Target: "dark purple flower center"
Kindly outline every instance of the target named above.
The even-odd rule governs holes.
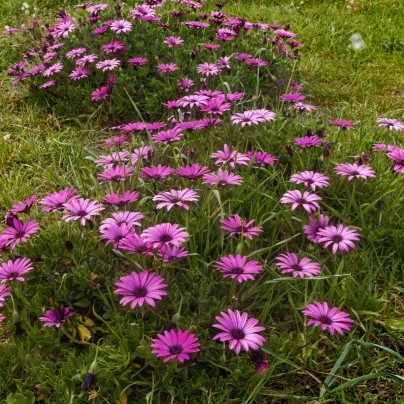
[[[302,198],[297,201],[299,204],[305,204],[307,201],[304,199]]]
[[[331,325],[332,324],[332,320],[327,316],[321,316],[318,320],[322,323],[327,325]]]
[[[242,233],[243,233],[244,229],[243,225],[239,226],[238,226],[236,230],[237,232]]]
[[[240,274],[244,273],[244,272],[243,268],[239,267],[235,267],[237,268],[234,268],[230,271],[234,274]]]
[[[135,297],[139,298],[141,297],[145,297],[147,293],[147,289],[145,288],[139,287],[135,289],[133,293],[134,293]]]
[[[121,175],[116,175],[111,177],[111,181],[119,181],[123,178],[122,177]]]
[[[161,236],[160,239],[161,242],[168,242],[172,240],[172,238],[169,234],[165,234]]]
[[[295,264],[290,267],[295,271],[299,271],[299,272],[303,270],[303,269],[299,264]]]
[[[170,347],[170,353],[173,355],[179,355],[182,351],[182,350],[181,346],[177,345],[174,345]]]
[[[19,232],[17,232],[15,236],[15,238],[23,238],[21,237],[25,236],[25,232],[21,231]]]
[[[359,174],[359,172],[358,171],[355,171],[351,172],[351,175],[354,176],[358,176]]]
[[[245,333],[241,330],[237,329],[233,329],[235,330],[232,330],[231,334],[233,338],[239,340],[244,338],[245,337]]]
[[[310,185],[314,183],[315,182],[311,179],[307,179],[306,181],[308,185]]]
[[[8,277],[9,280],[16,279],[14,278],[18,277],[19,273],[15,271],[11,272],[9,272]]]
[[[76,215],[80,217],[85,217],[87,214],[87,212],[83,210],[80,210]]]
[[[227,185],[227,182],[223,180],[220,180],[218,183],[218,185],[224,186]]]
[[[137,248],[138,249],[136,250],[140,253],[147,251],[149,249],[144,245],[140,246]]]
[[[336,243],[340,243],[343,239],[340,235],[336,235],[332,237],[332,241]]]

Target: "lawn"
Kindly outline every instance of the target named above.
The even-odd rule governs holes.
[[[374,150],[373,143],[402,146],[401,133],[377,126],[376,118],[385,117],[404,121],[403,97],[404,93],[404,3],[395,0],[347,1],[233,1],[221,11],[257,22],[288,25],[303,44],[300,61],[279,57],[270,45],[261,43],[258,34],[245,35],[235,46],[225,41],[217,56],[258,51],[261,58],[272,62],[253,75],[232,57],[230,73],[208,78],[211,88],[227,92],[243,91],[248,95],[220,117],[223,124],[186,134],[180,140],[166,144],[151,142],[152,130],[134,135],[128,149],[159,145],[151,163],[177,168],[195,162],[215,172],[220,167],[243,177],[241,186],[217,187],[172,176],[156,182],[137,174],[147,162],[137,161],[133,176],[117,183],[100,179],[96,160],[111,153],[104,140],[119,135],[109,127],[134,121],[153,122],[167,121],[171,112],[162,108],[160,103],[186,96],[175,85],[180,76],[199,80],[194,67],[204,61],[201,51],[194,60],[189,54],[194,46],[212,39],[202,30],[144,28],[133,32],[135,40],[127,44],[129,56],[146,56],[152,65],[175,61],[182,70],[170,78],[146,67],[120,69],[117,88],[108,99],[91,103],[92,79],[81,86],[65,79],[65,84],[42,92],[30,85],[12,86],[7,71],[40,37],[34,33],[0,36],[0,125],[0,213],[3,218],[12,206],[35,194],[40,198],[65,188],[75,188],[81,197],[100,202],[106,194],[137,190],[141,196],[124,210],[143,214],[141,232],[160,223],[178,224],[189,233],[182,244],[190,255],[165,263],[155,249],[150,255],[128,254],[128,249],[106,246],[98,226],[120,208],[104,205],[105,211],[84,226],[74,221],[66,223],[59,212],[42,212],[37,200],[31,212],[21,213],[21,220],[35,219],[41,227],[27,242],[1,253],[1,263],[27,256],[35,268],[24,275],[24,282],[10,281],[12,295],[6,296],[1,312],[5,317],[0,328],[0,401],[7,403],[154,403],[315,403],[400,403],[404,394],[404,295],[403,280],[404,248],[404,172],[396,172],[386,153]],[[286,191],[305,188],[290,181],[290,176],[308,169],[329,176],[329,186],[315,191],[320,197],[321,213],[330,217],[330,224],[350,227],[361,235],[349,253],[336,252],[309,241],[304,229],[310,215],[301,207],[292,211],[290,205],[280,202]],[[265,327],[261,355],[270,355],[264,372],[257,373],[251,356],[212,339],[217,333],[215,317],[229,309],[247,313]],[[115,285],[122,277],[147,269],[164,278],[168,293],[153,307],[147,304],[132,308],[120,305]],[[64,7],[71,13],[75,1],[41,0],[23,7],[23,2],[5,0],[0,7],[0,28],[18,27],[33,18],[55,23],[55,12]],[[201,344],[188,361],[164,361],[151,352],[152,339],[165,330],[189,330]],[[341,335],[311,326],[302,311],[315,302],[326,302],[349,314],[354,324]],[[242,155],[251,150],[266,151],[277,157],[276,164],[262,165],[216,166],[210,154],[222,150],[225,143]],[[220,258],[240,254],[262,268],[242,283],[223,277],[217,266]],[[288,252],[319,262],[321,273],[305,279],[281,272],[275,259]],[[306,101],[319,108],[312,113],[295,113],[278,96],[294,91],[283,85],[288,77],[302,85]],[[199,199],[189,203],[189,211],[180,206],[160,209],[153,198],[164,192],[187,188],[197,191]],[[263,124],[242,127],[231,123],[230,115],[260,108],[273,111],[278,117]],[[359,155],[375,171],[375,177],[350,180],[334,172],[337,165],[354,162]],[[250,238],[223,230],[219,222],[237,214],[263,228]],[[69,307],[76,313],[58,328],[45,326],[38,318],[54,307]],[[309,134],[329,134],[321,147],[301,148],[294,141]],[[99,49],[103,38],[94,46],[88,32],[75,37],[75,45]],[[169,48],[160,40],[171,35],[183,37],[186,45]],[[328,122],[342,119],[359,122],[353,129],[339,129]],[[349,38],[358,33],[366,46],[355,51]],[[88,372],[97,374],[90,389],[82,387]],[[136,5],[129,0],[122,10],[126,13]],[[203,6],[209,11],[215,9],[212,1]],[[93,80],[99,83],[102,78],[99,70]],[[162,7],[177,10],[178,3]],[[107,19],[115,19],[112,7]]]

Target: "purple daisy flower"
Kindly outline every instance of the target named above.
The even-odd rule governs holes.
[[[64,209],[64,205],[73,199],[79,198],[79,196],[77,195],[78,189],[67,188],[50,194],[44,198],[38,203],[45,205],[47,205],[40,210],[46,212],[50,212],[63,211]]]
[[[205,76],[214,76],[218,75],[219,71],[218,67],[216,64],[210,63],[204,62],[206,63],[199,64],[197,67],[197,72]]]
[[[248,59],[251,59],[253,56],[250,54],[244,53],[240,53],[242,54],[238,54],[234,57],[238,60],[241,61],[245,60],[244,61]]]
[[[194,165],[182,167],[177,169],[174,174],[176,176],[186,178],[193,182],[197,179],[202,177],[206,174],[210,173],[209,169],[205,166],[201,166],[198,164],[192,164]]]
[[[140,194],[140,192],[127,190],[128,191],[125,191],[123,195],[113,193],[110,195],[105,195],[103,199],[102,198],[102,203],[106,204],[107,205],[112,205],[120,207],[122,207],[130,203],[134,202],[139,198]]]
[[[76,61],[76,65],[80,65],[85,66],[86,64],[94,62],[97,58],[98,60],[98,56],[97,56],[93,54],[89,54],[91,55],[86,55],[81,58],[77,60]]]
[[[271,355],[269,354],[266,355],[261,349],[257,349],[259,350],[251,350],[249,354],[248,362],[253,365],[255,366],[256,370],[259,374],[262,374],[262,371],[268,369],[268,361]]]
[[[186,188],[182,190],[178,190],[172,189],[168,192],[164,192],[157,195],[153,197],[153,201],[162,201],[155,208],[160,209],[166,207],[169,212],[173,206],[178,206],[182,207],[186,210],[189,210],[189,205],[187,203],[197,201],[199,197],[197,193],[190,189]]]
[[[184,134],[180,132],[181,130],[182,129],[174,128],[175,129],[170,129],[166,131],[161,131],[151,137],[155,143],[161,143],[166,144],[175,141],[181,140],[181,138]]]
[[[94,90],[91,95],[92,97],[91,99],[93,102],[98,101],[102,99],[105,99],[111,94],[112,88],[111,86],[104,86],[99,89]]]
[[[110,42],[104,45],[102,45],[102,49],[108,54],[112,53],[115,54],[122,54],[126,52],[127,50],[126,46],[123,43],[112,38]]]
[[[61,218],[67,222],[74,220],[79,220],[82,226],[85,226],[87,220],[91,220],[91,216],[99,216],[100,214],[99,212],[105,209],[102,205],[97,203],[97,201],[93,201],[88,199],[79,198],[75,199],[72,199],[63,205],[67,213]]]
[[[404,149],[399,148],[395,146],[392,150],[387,152],[387,157],[392,160],[395,164],[394,165],[394,171],[404,173]],[[388,150],[389,145],[385,148]]]
[[[311,188],[314,192],[316,189],[316,187],[323,188],[329,186],[329,177],[322,174],[311,171],[306,171],[291,175],[290,181],[299,184],[303,184],[307,188]]]
[[[25,222],[20,221],[18,218],[12,218],[12,225],[6,228],[3,233],[0,237],[0,241],[4,241],[6,244],[6,246],[11,246],[11,248],[15,248],[20,242],[26,242],[29,237],[37,232],[39,228],[38,222],[34,220],[28,220]]]
[[[230,236],[237,234],[241,235],[248,238],[248,239],[252,240],[253,236],[258,236],[258,233],[263,231],[263,227],[259,226],[251,227],[251,226],[255,221],[255,219],[248,221],[241,220],[238,214],[235,214],[234,217],[229,217],[219,222],[223,225],[219,227],[225,230],[230,231]]]
[[[242,113],[237,113],[231,116],[231,120],[233,124],[237,124],[240,123],[242,128],[246,125],[250,126],[253,124],[258,124],[266,121],[265,120],[262,116],[256,114],[254,110],[250,111],[246,111]]]
[[[262,167],[265,165],[274,165],[275,163],[278,159],[270,154],[266,152],[262,152],[258,151],[258,152],[253,151],[249,151],[248,153],[247,151],[247,157],[254,162],[252,163],[258,165]]]
[[[206,184],[223,186],[230,185],[240,185],[243,181],[242,177],[238,175],[231,173],[230,173],[226,170],[218,169],[217,173],[212,173],[204,174],[203,177],[204,181],[201,183]]]
[[[198,338],[193,334],[189,334],[188,330],[184,331],[178,330],[179,331],[171,330],[169,331],[164,331],[164,334],[157,334],[157,338],[153,340],[151,347],[154,348],[151,352],[159,357],[164,357],[164,362],[175,359],[182,363],[186,360],[191,359],[189,354],[200,352]]]
[[[230,103],[226,102],[223,96],[218,96],[220,97],[212,98],[204,102],[200,105],[200,109],[202,112],[206,112],[210,114],[216,114],[221,115],[226,111],[230,110],[231,106]]]
[[[154,166],[142,168],[139,173],[140,177],[150,178],[156,180],[165,178],[171,175],[174,171],[175,170],[171,167],[167,166],[162,166],[160,163],[158,166]]]
[[[307,325],[321,326],[321,328],[324,332],[327,329],[333,336],[336,330],[341,335],[345,334],[343,330],[350,331],[353,325],[353,321],[350,317],[349,313],[339,311],[337,307],[333,307],[330,309],[327,302],[321,303],[317,302],[314,304],[307,304],[306,309],[302,311],[303,314],[311,318],[307,323]]]
[[[133,226],[125,223],[121,223],[120,225],[116,224],[112,224],[105,227],[101,226],[100,229],[101,235],[101,239],[106,239],[107,241],[105,245],[106,246],[111,243],[114,243],[113,248],[119,251],[121,241],[130,234],[133,233]]]
[[[318,244],[324,243],[325,248],[331,246],[332,250],[332,254],[336,254],[339,251],[343,252],[347,252],[351,249],[355,249],[356,247],[354,241],[360,241],[360,235],[356,230],[349,227],[345,227],[341,224],[337,226],[327,226],[323,228],[318,230],[318,237],[319,235]]]
[[[318,215],[317,221],[313,217],[309,216],[309,220],[310,224],[306,225],[304,225],[304,231],[309,241],[313,242],[314,243],[319,243],[320,236],[319,234],[319,230],[324,228],[328,226],[329,222],[329,217],[321,214]]]
[[[62,38],[60,37],[67,38],[69,34],[69,33],[74,31],[77,27],[72,21],[64,21],[56,24],[54,28],[53,35],[56,38]]]
[[[3,262],[0,267],[0,281],[14,281],[14,280],[22,282],[24,281],[23,274],[27,273],[33,269],[32,263],[30,259],[26,258],[19,258],[15,260],[10,260],[7,262]]]
[[[322,200],[322,198],[315,194],[311,194],[308,192],[304,192],[303,194],[299,190],[295,190],[291,191],[287,191],[280,200],[280,202],[285,204],[288,203],[293,203],[291,208],[293,212],[298,206],[301,206],[309,213],[313,212],[320,208],[319,204],[316,201]]]
[[[304,136],[306,137],[299,138],[295,138],[295,144],[301,147],[311,147],[318,146],[322,145],[324,141],[323,140],[321,137],[317,136]]]
[[[57,83],[56,82],[55,80],[52,80],[48,81],[44,83],[37,88],[41,89],[45,89],[53,86]]]
[[[0,307],[3,307],[3,302],[5,302],[5,299],[6,297],[11,295],[11,289],[6,285],[0,285]],[[0,269],[0,277],[1,275],[1,267]]]
[[[240,283],[247,280],[254,280],[254,275],[262,271],[263,267],[255,260],[247,261],[248,256],[240,256],[239,254],[236,256],[231,255],[228,257],[220,257],[220,262],[215,262],[215,267],[221,270],[224,278],[229,277],[236,280]]]
[[[177,65],[174,63],[170,63],[168,64],[159,64],[157,65],[157,69],[158,69],[160,73],[169,73],[174,72],[179,69]]]
[[[331,125],[332,125],[345,129],[353,129],[354,125],[356,125],[360,123],[358,122],[354,122],[347,120],[333,120],[328,123]]]
[[[110,155],[103,155],[97,160],[95,160],[96,165],[99,166],[109,166],[109,167],[114,165],[128,162],[130,158],[130,154],[126,151],[121,151],[123,152],[114,152]]]
[[[310,278],[321,273],[320,265],[317,263],[306,257],[303,258],[299,261],[298,257],[293,253],[284,253],[274,259],[278,261],[275,265],[282,269],[281,273],[292,273],[293,277],[298,277],[303,278],[306,276]]]
[[[43,326],[46,327],[54,327],[59,328],[62,324],[66,322],[67,319],[75,314],[75,312],[70,312],[71,308],[69,307],[64,308],[55,306],[55,310],[48,310],[43,316],[39,318],[42,322],[44,322]]]
[[[187,78],[183,78],[179,80],[177,84],[183,91],[188,92],[191,87],[193,86],[194,82],[194,81]],[[173,108],[172,106],[171,108],[167,108],[169,109]],[[174,101],[177,102],[179,101]],[[163,105],[165,105],[164,103]]]
[[[378,127],[387,127],[390,131],[394,130],[400,132],[404,130],[404,123],[401,122],[395,119],[383,118],[377,118]]]
[[[248,65],[259,67],[263,67],[267,66],[268,63],[265,61],[261,59],[257,58],[249,58],[245,60]]]
[[[38,195],[33,195],[32,197],[28,198],[23,202],[21,202],[15,205],[14,204],[10,210],[11,214],[17,215],[21,213],[28,213],[36,200],[38,199]]]
[[[141,238],[147,243],[151,243],[154,249],[163,245],[172,245],[176,246],[185,241],[189,237],[189,233],[187,233],[185,228],[181,228],[178,224],[163,223],[152,227],[147,228],[141,235]]]
[[[152,256],[153,254],[152,249],[153,251],[153,245],[150,243],[146,243],[140,236],[135,233],[132,233],[122,240],[120,244],[120,249],[128,251],[128,254],[139,254],[148,255]]]
[[[274,34],[278,37],[279,37],[283,39],[287,39],[294,38],[296,37],[296,34],[285,30],[283,29],[278,29],[274,31]]]
[[[79,80],[84,78],[88,78],[88,76],[90,72],[91,71],[87,68],[79,66],[80,67],[75,68],[69,76],[70,77],[74,80]]]
[[[186,251],[184,247],[176,246],[174,246],[162,245],[157,252],[157,253],[164,263],[170,262],[187,256],[189,255],[187,251]]]
[[[317,110],[317,107],[313,105],[305,103],[300,102],[296,102],[293,107],[294,107],[295,110],[302,111],[307,111],[309,112]]]
[[[148,61],[148,59],[143,57],[138,57],[134,58],[128,59],[128,63],[139,66],[145,65]]]
[[[129,21],[121,20],[115,20],[117,21],[113,21],[110,25],[110,29],[116,33],[116,34],[127,33],[132,31],[132,25]]]
[[[117,166],[109,168],[102,173],[98,174],[98,178],[102,179],[106,181],[110,181],[114,182],[121,181],[125,181],[126,178],[131,176],[133,174],[134,168],[129,166]]]
[[[203,105],[203,103],[209,100],[209,97],[208,97],[204,95],[199,95],[193,94],[193,95],[182,97],[182,98],[178,100],[180,106],[183,107],[187,107],[192,108],[195,106],[199,107]]]
[[[54,74],[59,72],[63,70],[63,64],[60,62],[58,62],[48,68],[44,71],[43,76],[44,77],[52,76]]]
[[[96,66],[97,69],[102,69],[103,72],[107,71],[111,71],[119,67],[121,62],[118,60],[114,58],[113,59],[107,60],[102,61],[97,63]]]
[[[210,27],[210,24],[205,22],[195,21],[189,21],[185,22],[181,22],[180,24],[187,26],[189,28],[194,28],[198,29],[198,30],[202,28],[206,28]],[[200,5],[199,3],[193,3]]]
[[[138,273],[132,272],[126,276],[120,278],[120,281],[114,284],[119,288],[114,291],[114,294],[123,295],[124,297],[119,301],[123,306],[130,304],[131,309],[134,309],[137,305],[142,306],[145,302],[154,308],[156,304],[154,300],[161,300],[163,295],[167,295],[167,292],[163,290],[167,285],[163,283],[164,279],[158,274],[146,270]]]
[[[112,214],[113,218],[108,218],[102,221],[99,228],[101,232],[102,231],[111,227],[112,226],[120,226],[124,224],[133,228],[135,226],[143,226],[137,221],[144,218],[144,215],[140,212],[117,212]]]
[[[179,37],[177,37],[171,36],[167,38],[162,42],[168,45],[171,48],[177,45],[183,45],[184,43],[184,41]]]
[[[238,355],[242,347],[246,352],[250,349],[256,350],[265,343],[265,338],[257,333],[264,331],[266,327],[258,326],[258,319],[252,318],[248,319],[248,312],[240,313],[237,309],[234,313],[230,308],[227,313],[221,312],[221,316],[216,316],[216,320],[220,323],[212,326],[221,330],[222,332],[214,336],[213,340],[220,339],[221,342],[230,341],[229,348],[234,350]]]
[[[355,163],[351,164],[342,164],[338,166],[335,168],[335,172],[339,175],[344,176],[348,176],[348,180],[350,181],[355,178],[359,178],[366,179],[370,177],[376,177],[374,170],[369,167],[365,165],[362,165]]]
[[[293,103],[294,103],[305,100],[306,98],[305,96],[299,93],[287,93],[289,94],[284,94],[280,96],[280,101],[284,102]]]
[[[238,152],[234,150],[232,152],[229,148],[225,143],[223,151],[218,151],[214,153],[209,157],[217,159],[215,163],[216,165],[225,164],[229,164],[230,167],[234,169],[236,164],[243,165],[248,165],[250,160],[248,156],[244,154]]]
[[[85,48],[78,48],[76,49],[72,49],[72,50],[67,52],[65,56],[66,56],[67,59],[73,59],[83,54],[88,50]]]

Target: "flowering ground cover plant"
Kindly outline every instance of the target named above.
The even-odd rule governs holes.
[[[401,192],[395,196],[392,187],[403,182],[404,154],[399,137],[404,125],[398,118],[380,117],[372,123],[376,138],[371,142],[362,138],[361,120],[342,114],[327,120],[298,81],[301,40],[288,26],[243,18],[228,11],[226,3],[148,0],[142,4],[115,2],[76,4],[60,11],[46,21],[31,20],[28,25],[3,31],[24,50],[21,59],[8,68],[10,86],[20,86],[30,103],[47,106],[52,113],[88,114],[97,136],[59,160],[60,178],[44,170],[50,181],[31,193],[20,186],[18,199],[4,201],[0,240],[0,333],[1,339],[0,398],[51,403],[168,402],[228,403],[277,402],[339,402],[363,381],[384,377],[392,383],[402,381],[401,344],[386,337],[382,345],[374,334],[382,335],[389,324],[377,313],[389,298],[373,292],[374,283],[388,281],[366,268],[384,264],[398,250],[399,258],[391,269],[394,277],[403,256],[401,232],[383,238],[378,229],[403,213]],[[350,377],[352,359],[369,360],[380,351],[383,371],[358,368],[356,377]],[[346,149],[351,137],[357,143],[354,153]],[[400,332],[400,321],[393,324]]]

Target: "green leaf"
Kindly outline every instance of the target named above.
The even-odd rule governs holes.
[[[396,331],[400,332],[404,332],[404,319],[390,319],[386,321],[386,326]]]

